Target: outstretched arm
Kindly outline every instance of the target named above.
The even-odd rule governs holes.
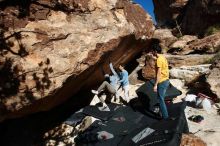
[[[116,76],[119,78],[118,74],[116,72],[113,67],[112,63],[109,64],[111,72]]]

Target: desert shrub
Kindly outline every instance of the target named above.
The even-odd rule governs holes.
[[[220,24],[215,24],[215,25],[208,27],[205,32],[205,36],[208,36],[214,34],[218,32],[220,32]]]

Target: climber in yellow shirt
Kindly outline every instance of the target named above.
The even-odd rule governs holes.
[[[157,72],[158,83],[160,83],[164,81],[169,79],[169,72],[167,59],[161,54],[157,54],[157,58],[156,62]]]
[[[159,44],[159,40],[155,41],[152,47],[152,54],[154,58],[155,56],[156,62],[156,79],[153,90],[155,91],[153,92],[157,92],[157,97],[159,101],[160,105],[160,108],[163,118],[166,119],[168,118],[168,113],[166,105],[164,100],[166,91],[170,83],[169,82],[169,72],[167,59],[161,54],[162,50]]]

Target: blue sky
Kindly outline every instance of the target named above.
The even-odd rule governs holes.
[[[154,11],[153,1],[151,0],[132,0],[135,2],[141,5],[152,17],[155,23],[155,18],[154,14],[153,10]]]

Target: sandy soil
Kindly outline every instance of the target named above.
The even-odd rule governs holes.
[[[201,138],[207,145],[208,146],[219,146],[220,144],[220,115],[218,115],[216,105],[212,105],[212,109],[208,112],[203,109],[195,108],[188,106],[186,107],[185,112],[186,118],[187,118],[193,115],[200,115],[204,117],[204,119],[202,122],[198,123],[188,120],[189,131],[195,135]],[[185,98],[187,91],[186,87],[177,85],[181,83],[179,83],[175,84],[176,80],[171,80],[172,84],[184,93],[180,96],[176,98],[174,102],[179,102],[184,98]]]

